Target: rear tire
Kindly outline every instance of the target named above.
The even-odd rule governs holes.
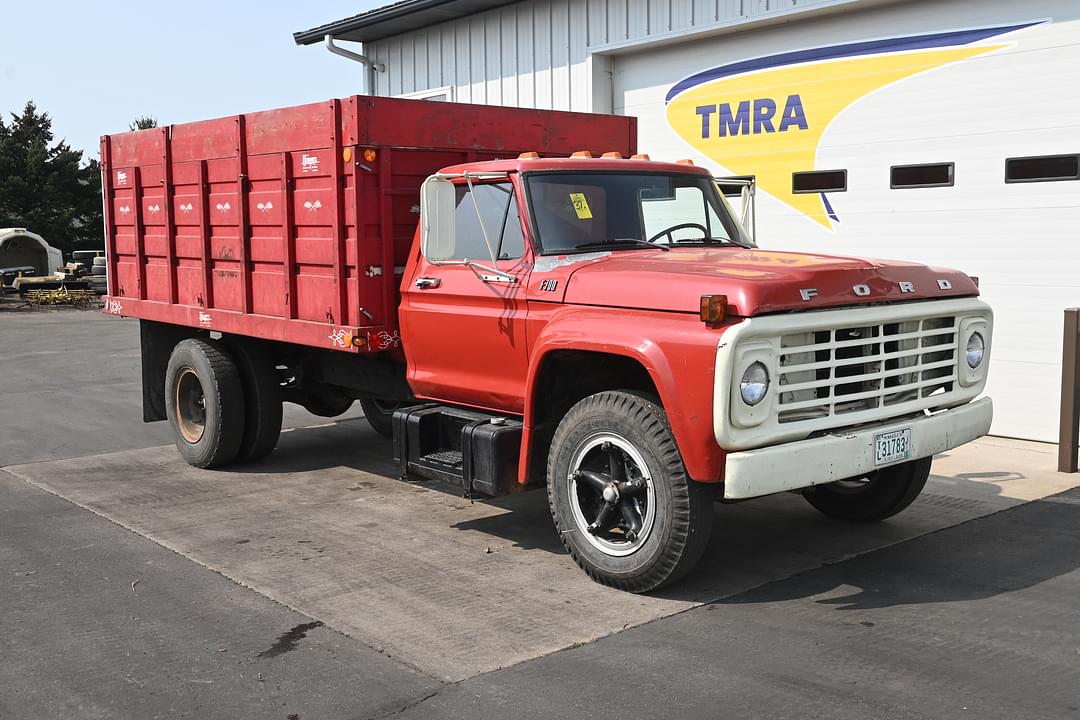
[[[311,413],[320,417],[333,418],[341,415],[352,407],[354,400],[342,394],[333,387],[324,385],[312,385],[307,391],[302,403],[303,407]]]
[[[585,398],[572,407],[555,431],[548,459],[548,493],[550,510],[561,541],[579,566],[596,582],[636,593],[652,591],[679,580],[695,566],[706,548],[713,520],[713,487],[689,479],[664,410],[653,399],[632,391],[605,391]]]
[[[232,347],[232,353],[238,367],[243,385],[245,400],[245,421],[243,438],[236,456],[235,462],[247,462],[262,459],[273,451],[279,439],[282,426],[283,403],[281,389],[272,355],[263,345],[251,340],[238,343]]]
[[[378,400],[373,398],[362,398],[360,402],[365,418],[372,429],[382,436],[389,439],[393,437],[393,414],[395,410],[402,406],[403,403]]]
[[[167,367],[165,388],[167,417],[174,431],[177,448],[188,464],[201,468],[219,467],[234,461],[244,435],[245,413],[243,386],[237,366],[219,343],[200,339],[186,339],[177,344],[173,350]]]
[[[886,519],[904,510],[916,499],[923,489],[930,473],[932,458],[927,457],[875,471],[864,478],[835,482],[806,488],[803,492],[804,497],[811,505],[824,514],[835,519],[853,522],[874,522]]]

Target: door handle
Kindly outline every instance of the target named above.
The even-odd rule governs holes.
[[[417,288],[421,289],[438,288],[441,284],[441,278],[420,277],[414,283]]]

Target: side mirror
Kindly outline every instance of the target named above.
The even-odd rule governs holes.
[[[444,260],[453,257],[456,245],[455,231],[456,227],[455,217],[456,211],[456,189],[453,183],[448,180],[432,176],[425,180],[421,194],[421,250],[424,256],[430,260]]]

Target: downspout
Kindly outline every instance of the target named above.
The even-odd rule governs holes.
[[[325,47],[332,53],[360,63],[368,68],[365,73],[366,83],[365,92],[369,94],[373,94],[375,87],[375,83],[374,72],[385,72],[385,65],[382,63],[376,63],[366,56],[341,47],[335,44],[334,37],[330,34],[324,35]]]

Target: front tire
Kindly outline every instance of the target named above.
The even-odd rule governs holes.
[[[235,363],[217,342],[198,339],[186,339],[176,345],[170,357],[166,374],[166,413],[174,432],[177,448],[188,464],[201,468],[212,468],[226,465],[235,459],[244,435],[245,413],[243,385]]]
[[[709,539],[713,514],[711,487],[688,478],[665,412],[653,399],[631,391],[609,391],[589,396],[573,406],[560,423],[554,435],[548,459],[548,494],[551,513],[562,543],[580,567],[597,582],[631,592],[649,592],[679,580],[697,564]]]
[[[402,403],[378,400],[373,398],[362,398],[360,402],[365,418],[372,429],[385,438],[389,439],[393,438],[393,414],[395,410],[402,406]]]
[[[932,458],[927,457],[874,471],[865,477],[814,486],[805,489],[802,494],[810,504],[824,514],[835,519],[853,522],[874,522],[883,520],[904,510],[916,499],[923,489],[930,473]]]

